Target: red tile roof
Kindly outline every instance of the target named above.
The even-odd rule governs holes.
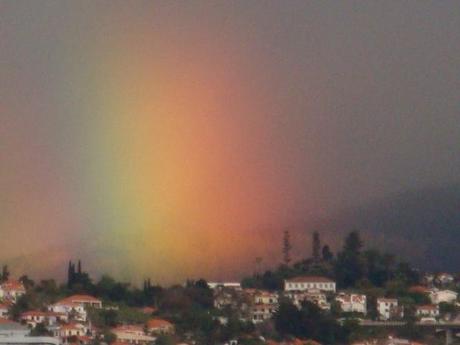
[[[2,289],[8,291],[16,290],[25,291],[25,287],[24,286],[21,282],[14,280],[10,280],[2,284],[1,285]]]
[[[49,314],[46,312],[35,310],[30,310],[32,311],[27,311],[21,314],[21,318],[31,316],[46,316]]]
[[[417,309],[435,310],[439,309],[438,308],[438,306],[436,305],[420,305],[422,306],[417,306]]]
[[[320,276],[300,276],[291,279],[287,279],[286,282],[295,282],[306,283],[304,282],[311,283],[334,283],[334,281],[326,277]]]
[[[145,314],[151,314],[157,311],[157,308],[153,307],[145,306],[147,307],[140,308],[140,311],[144,313]]]
[[[427,287],[419,285],[415,285],[417,286],[412,286],[409,288],[409,292],[416,293],[422,293],[420,294],[428,293],[430,291]]]
[[[142,325],[120,325],[112,329],[113,332],[144,332],[144,329]]]
[[[166,320],[162,319],[151,319],[147,321],[147,327],[150,329],[154,329],[172,327],[173,325],[173,324]]]
[[[101,300],[97,298],[90,295],[73,295],[68,297],[67,297],[60,301],[61,302],[84,303],[99,303],[102,301]]]

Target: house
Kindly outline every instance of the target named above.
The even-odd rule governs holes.
[[[326,310],[330,310],[331,306],[331,304],[327,301],[327,297],[325,293],[321,290],[315,289],[313,289],[306,292],[306,301],[308,301],[315,304],[321,309]]]
[[[437,305],[431,304],[433,305],[425,305],[417,306],[416,309],[416,315],[419,317],[438,317],[440,312],[439,310],[439,306]]]
[[[447,273],[443,272],[445,273],[439,273],[436,277],[435,279],[436,283],[443,285],[446,285],[454,282],[454,276],[451,274]]]
[[[110,330],[117,336],[117,341],[125,343],[134,344],[146,344],[155,341],[156,337],[149,336],[144,333],[144,325],[122,325]]]
[[[60,314],[64,314],[66,319],[72,319],[76,321],[82,322],[86,322],[87,316],[86,310],[83,305],[71,302],[65,299],[60,301],[59,301],[52,305],[48,306],[48,310],[55,313]]]
[[[433,304],[438,304],[443,302],[448,303],[454,303],[457,299],[458,295],[457,292],[450,290],[435,290],[437,289],[430,291],[430,295],[429,296]]]
[[[347,312],[351,313],[352,312],[361,313],[365,315],[367,314],[367,306],[366,295],[361,294],[347,293],[342,292],[337,295],[335,299],[340,305],[343,312]]]
[[[102,308],[102,301],[99,299],[95,297],[88,295],[80,295],[76,294],[78,295],[73,295],[66,298],[60,301],[62,303],[66,303],[68,302],[80,305],[84,307]]]
[[[48,311],[47,314],[47,321],[49,326],[53,326],[58,324],[61,323],[68,323],[69,320],[67,315],[64,313],[60,313]]]
[[[336,291],[336,283],[332,280],[328,278],[320,276],[302,276],[289,279],[284,281],[284,291],[305,291],[315,289],[323,291],[334,292]]]
[[[146,325],[148,332],[157,335],[166,334],[170,334],[174,333],[174,325],[168,321],[161,319],[156,318],[148,320]]]
[[[217,309],[222,309],[226,307],[234,305],[235,302],[233,294],[229,291],[225,289],[216,289],[214,292],[214,307]]]
[[[352,343],[352,345],[424,345],[419,343],[404,339],[390,337],[387,338],[389,339],[371,339],[358,342]]]
[[[241,284],[238,282],[208,282],[208,287],[212,289],[215,289],[219,287],[235,289],[236,290],[241,290]]]
[[[324,310],[330,310],[331,305],[327,302],[327,298],[324,292],[316,289],[312,289],[307,291],[293,291],[285,292],[284,295],[292,301],[292,303],[300,309],[303,302],[307,301],[316,304],[320,308]]]
[[[61,322],[67,322],[68,318],[66,314],[46,311],[31,310],[25,312],[20,315],[20,320],[24,323],[33,328],[37,326],[37,324],[42,323],[48,326],[52,326],[56,325]]]
[[[47,313],[42,311],[39,311],[34,310],[30,311],[26,311],[20,315],[20,320],[25,323],[29,326],[33,328],[36,327],[37,324],[41,323],[45,324],[47,320]]]
[[[22,282],[21,282],[14,280],[10,280],[0,285],[0,298],[10,301],[14,303],[16,302],[17,298],[26,293],[26,290]]]
[[[6,318],[8,315],[9,305],[1,303],[0,304],[0,318]]]
[[[65,314],[68,319],[72,318],[76,321],[82,322],[86,322],[87,317],[87,313],[85,308],[89,307],[96,308],[102,308],[102,301],[92,296],[88,295],[73,295],[59,301],[52,305],[48,306],[48,310],[54,312],[54,313]]]
[[[403,317],[403,310],[402,308],[398,306],[398,300],[393,298],[378,298],[377,301],[377,309],[379,316],[380,320],[388,320],[396,318],[400,318]]]
[[[70,337],[74,337],[85,336],[88,334],[88,329],[84,324],[71,322],[72,323],[61,325],[61,326],[54,329],[54,336],[60,337],[62,339],[66,339]]]
[[[254,295],[254,303],[257,304],[267,304],[265,305],[272,304],[278,304],[278,294],[273,292],[265,291],[257,291]]]
[[[273,304],[274,305],[266,304],[255,304],[250,307],[249,314],[250,312],[250,318],[253,323],[260,323],[264,321],[272,318],[277,309],[277,305]]]

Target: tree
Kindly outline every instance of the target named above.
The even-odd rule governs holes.
[[[319,233],[316,231],[314,233],[313,231],[312,246],[312,256],[314,261],[316,262],[320,261],[320,252],[321,248],[320,237]]]
[[[67,287],[70,289],[72,286],[74,282],[75,276],[75,267],[71,260],[70,262],[69,260],[68,267],[67,283]]]
[[[23,284],[26,289],[30,289],[30,288],[34,287],[35,284],[33,280],[31,279],[26,275],[22,275],[19,279],[19,281]]]
[[[173,338],[169,335],[159,335],[155,342],[155,345],[174,345],[175,343]]]
[[[282,248],[283,258],[283,262],[285,265],[289,265],[291,261],[291,257],[290,254],[292,247],[290,240],[290,234],[288,230],[285,230],[283,236],[283,244]]]
[[[322,259],[327,262],[332,260],[333,258],[333,254],[330,249],[329,245],[324,245],[322,249]]]
[[[301,334],[302,323],[301,317],[301,313],[297,307],[287,300],[283,300],[280,304],[278,309],[274,316],[274,320],[276,329],[280,334],[286,336],[286,335],[297,336]]]
[[[107,330],[103,332],[103,336],[104,340],[107,344],[111,344],[115,342],[117,338],[116,335],[108,330]]]
[[[39,323],[31,330],[30,335],[33,336],[51,336],[52,334],[46,327],[44,323]]]
[[[3,265],[2,270],[1,276],[0,280],[2,283],[8,281],[10,274],[9,270],[7,265]]]
[[[342,250],[338,255],[335,269],[338,282],[342,287],[349,287],[354,285],[358,281],[364,277],[365,271],[364,259],[361,252],[363,245],[359,232],[353,230],[345,239],[344,245]]]

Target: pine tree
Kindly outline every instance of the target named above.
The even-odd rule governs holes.
[[[1,282],[7,282],[9,278],[10,274],[9,270],[7,265],[3,265],[2,269],[1,278]]]
[[[289,265],[291,261],[290,252],[292,248],[292,246],[290,240],[290,234],[288,230],[285,230],[283,236],[283,244],[282,248],[283,256],[283,262],[285,265]]]
[[[325,261],[329,261],[333,259],[333,254],[330,249],[329,245],[324,245],[322,249],[322,260]]]
[[[76,276],[75,271],[75,265],[71,262],[73,261],[69,261],[68,269],[68,273],[67,286],[69,289],[74,285]]]
[[[320,236],[318,232],[316,230],[313,234],[312,243],[312,253],[313,259],[315,262],[319,262],[320,260],[320,248],[321,250]]]

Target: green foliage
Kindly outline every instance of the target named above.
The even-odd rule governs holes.
[[[31,288],[34,287],[35,283],[35,282],[26,275],[22,275],[19,279],[19,280],[24,286],[26,290]]]
[[[442,315],[446,314],[450,314],[454,316],[458,313],[458,307],[454,304],[443,302],[442,301],[439,305],[439,308],[440,312]]]
[[[9,270],[7,265],[3,265],[2,270],[0,277],[0,283],[2,283],[8,281],[10,274]]]
[[[175,343],[174,339],[172,336],[168,335],[161,335],[159,336],[158,336],[155,342],[155,345],[174,345]]]
[[[324,245],[322,249],[322,260],[326,262],[328,262],[332,260],[333,258],[333,254],[331,250],[330,249],[329,245]]]
[[[363,244],[359,232],[353,231],[345,238],[345,242],[342,251],[338,253],[335,269],[336,276],[338,285],[345,288],[354,286],[358,281],[364,277],[365,273],[365,261],[361,251]]]
[[[346,237],[342,248],[335,259],[327,244],[323,247],[321,260],[313,258],[307,258],[292,265],[281,264],[276,270],[268,270],[262,274],[255,274],[242,280],[242,287],[271,290],[283,290],[284,280],[301,275],[319,275],[329,277],[336,280],[339,288],[352,288],[363,290],[375,287],[388,288],[388,295],[397,296],[406,292],[408,285],[418,284],[420,278],[419,273],[413,269],[406,263],[397,261],[393,255],[382,253],[374,248],[363,251],[364,244],[358,231],[351,231]],[[319,233],[314,239],[314,252],[318,250]]]
[[[96,326],[100,328],[109,328],[114,327],[119,324],[139,324],[144,323],[148,320],[149,316],[143,313],[139,309],[122,305],[117,310],[113,309],[106,309],[88,308],[88,316],[92,323]]]
[[[39,323],[31,330],[30,335],[33,336],[52,336],[52,334],[46,327],[43,323]]]
[[[320,261],[320,253],[321,247],[320,236],[318,232],[316,230],[313,234],[312,239],[312,257],[315,262],[316,262]]]
[[[111,344],[116,341],[117,338],[115,334],[111,332],[107,329],[106,328],[103,332],[103,338],[105,343],[110,344]]]
[[[282,252],[283,254],[283,264],[287,266],[290,264],[291,260],[290,252],[291,252],[292,247],[290,239],[290,235],[289,231],[285,230],[283,234]]]
[[[282,300],[279,308],[274,317],[276,329],[283,337],[292,336],[300,338],[304,338],[314,339],[320,342],[331,344],[345,340],[347,336],[344,329],[331,317],[320,310],[318,306],[309,302],[305,302],[300,310],[287,300]]]
[[[9,310],[9,314],[13,320],[18,320],[21,314],[26,311],[36,309],[40,309],[43,305],[38,296],[34,291],[28,291],[27,293],[21,296],[17,299],[16,303],[11,306]]]
[[[254,338],[242,338],[244,339],[240,339],[239,342],[240,345],[262,345],[266,343],[260,339]]]

